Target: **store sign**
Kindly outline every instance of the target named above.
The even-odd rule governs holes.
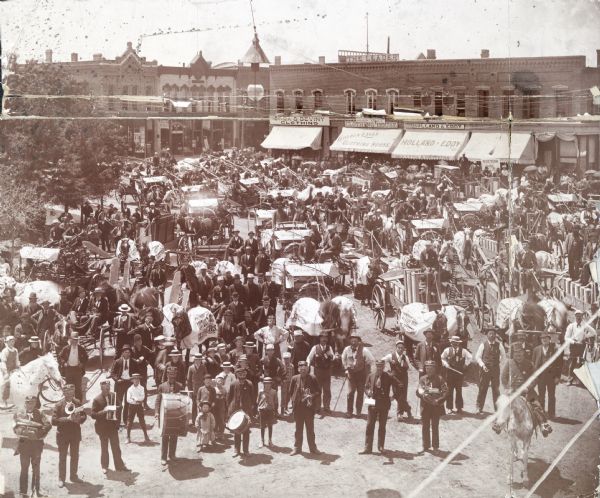
[[[270,118],[270,125],[296,126],[330,126],[329,116],[317,115],[301,115],[279,116],[274,116]]]
[[[482,160],[481,162],[482,168],[488,168],[490,171],[495,172],[500,170],[500,161],[498,160]]]
[[[398,128],[398,122],[386,121],[382,119],[372,118],[359,118],[349,121],[344,121],[344,127],[351,128],[368,128],[391,129]]]
[[[415,123],[405,122],[404,126],[406,130],[407,129],[427,129],[450,130],[461,130],[465,129],[465,123]]]
[[[338,63],[351,63],[374,62],[391,62],[399,60],[399,54],[368,52],[356,51],[340,50],[338,53]]]

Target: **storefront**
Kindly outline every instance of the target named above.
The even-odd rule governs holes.
[[[404,130],[398,129],[398,122],[387,122],[383,120],[364,118],[345,122],[340,134],[330,147],[330,151],[334,152],[353,153],[376,154],[382,154],[389,155],[398,143]]]
[[[326,154],[329,148],[329,117],[320,115],[307,116],[301,115],[290,115],[292,116],[271,117],[270,122],[272,127],[268,135],[260,146],[268,150],[272,153],[280,152],[293,152],[301,155],[307,158],[316,158],[322,154]]]
[[[532,133],[514,132],[510,134],[506,132],[473,132],[468,142],[462,152],[470,161],[493,162],[504,163],[511,162],[517,164],[535,164],[535,145]]]
[[[426,127],[415,123],[411,124],[405,123],[406,131],[397,145],[392,152],[392,158],[399,159],[412,159],[426,161],[453,161],[457,160],[469,138],[469,132],[464,129],[464,125],[460,125],[463,129],[438,129]]]

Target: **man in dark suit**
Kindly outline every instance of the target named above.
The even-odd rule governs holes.
[[[83,288],[79,293],[78,297],[75,299],[71,310],[75,312],[78,317],[86,313],[89,305],[90,300],[86,292]]]
[[[74,385],[75,390],[74,395],[77,400],[82,400],[82,382],[85,372],[86,364],[88,360],[88,355],[84,347],[79,344],[79,336],[77,332],[71,332],[69,340],[69,344],[62,349],[59,355],[59,364],[66,382]]]
[[[110,444],[116,471],[129,471],[122,459],[118,434],[119,424],[115,411],[106,408],[116,404],[116,394],[110,390],[110,381],[106,380],[101,383],[101,392],[92,402],[91,416],[95,421],[95,432],[99,436],[101,447],[101,464],[103,473],[107,474],[109,463],[108,445]]]
[[[91,303],[92,313],[95,315],[90,326],[88,333],[95,337],[99,337],[100,326],[109,320],[109,302],[105,295],[104,289],[101,287],[94,288],[94,297]]]
[[[294,449],[290,455],[293,456],[301,453],[302,449],[304,427],[306,427],[307,438],[310,454],[321,454],[316,445],[314,429],[314,421],[316,405],[316,400],[320,393],[318,382],[315,376],[309,373],[308,363],[305,361],[301,361],[297,364],[299,373],[292,377],[289,390],[292,403],[292,408],[295,425],[295,436]]]
[[[254,388],[252,382],[246,378],[247,372],[245,368],[237,368],[236,373],[237,379],[231,384],[227,399],[228,409],[228,418],[236,411],[243,410],[249,416],[253,415],[256,398],[254,394]],[[236,457],[241,455],[242,444],[244,457],[249,455],[249,449],[250,427],[241,434],[234,434],[234,440],[235,452],[233,456]]]
[[[562,369],[562,364],[558,358],[546,369],[539,375],[537,384],[539,401],[542,407],[545,408],[546,392],[548,396],[548,407],[547,412],[550,419],[555,418],[556,399],[555,390],[557,385],[560,381]],[[537,371],[556,351],[556,345],[551,342],[551,337],[549,333],[543,333],[541,337],[542,343],[534,348],[532,354],[533,371]]]
[[[263,295],[262,300],[262,307],[254,309],[252,314],[252,318],[257,327],[257,330],[267,325],[267,320],[269,316],[275,316],[275,310],[270,304],[270,298]]]
[[[241,277],[238,273],[233,276],[233,282],[229,286],[229,293],[233,301],[233,296],[236,291],[238,295],[241,305],[245,305],[247,299],[246,292],[244,286],[241,281]],[[243,318],[243,313],[240,320],[240,322]]]
[[[270,300],[270,304],[271,308],[276,309],[277,305],[277,300],[281,293],[281,286],[271,280],[271,272],[266,272],[265,275],[264,280],[261,286],[261,295],[265,296],[266,294]]]
[[[121,357],[115,360],[111,366],[110,377],[115,383],[115,390],[117,398],[117,404],[119,408],[117,410],[117,421],[122,421],[123,426],[126,424],[128,415],[128,406],[126,402],[125,395],[132,382],[131,378],[132,374],[137,372],[137,363],[131,360],[131,346],[127,345],[123,346]]]
[[[28,341],[29,346],[21,351],[19,355],[19,360],[21,367],[36,359],[43,356],[43,352],[40,346],[40,339],[36,336],[31,336]]]
[[[374,400],[374,405],[368,405],[368,416],[365,437],[365,445],[364,450],[359,454],[371,454],[373,444],[375,425],[378,421],[378,452],[383,453],[384,449],[387,419],[391,403],[390,398],[390,392],[393,381],[391,375],[384,371],[385,362],[382,360],[376,360],[376,370],[368,376],[365,386],[365,391],[368,397]]]
[[[428,359],[425,363],[425,374],[420,377],[416,395],[421,399],[421,414],[422,434],[423,452],[429,451],[432,445],[434,452],[437,452],[439,448],[439,420],[444,410],[443,406],[448,390],[446,383],[442,377],[437,374],[436,362]]]
[[[252,247],[246,246],[242,255],[240,259],[240,264],[243,277],[246,279],[248,274],[253,272],[255,267],[255,257],[252,253]]]
[[[256,308],[260,305],[261,299],[260,288],[255,281],[255,277],[253,273],[248,273],[247,278],[247,282],[245,286],[244,285],[246,296],[247,296],[246,307],[252,310]]]
[[[226,309],[231,311],[233,315],[233,323],[235,324],[239,323],[244,320],[245,305],[240,299],[240,294],[235,291],[231,293],[232,300]]]
[[[166,370],[167,376],[167,381],[158,386],[155,408],[155,416],[158,420],[161,408],[162,395],[178,393],[183,389],[183,384],[176,381],[178,371],[176,367],[168,366]],[[168,435],[161,438],[161,465],[166,466],[169,460],[176,460],[176,453],[178,436],[172,436]]]
[[[70,480],[75,483],[82,482],[78,475],[79,448],[81,440],[81,426],[85,421],[87,417],[84,411],[80,411],[77,413],[67,413],[66,408],[71,407],[75,409],[81,408],[81,401],[75,397],[76,387],[72,384],[68,384],[63,389],[64,399],[57,403],[54,408],[52,418],[52,425],[57,426],[57,432],[56,437],[59,454],[59,488],[64,487],[66,476],[66,468],[67,454],[70,453]]]
[[[28,496],[27,492],[30,466],[32,471],[31,489],[33,497],[45,496],[40,491],[40,472],[41,456],[43,451],[44,443],[43,439],[48,433],[52,427],[50,422],[42,412],[35,407],[38,400],[37,396],[27,396],[25,402],[25,408],[17,411],[14,415],[14,421],[13,430],[19,438],[14,455],[19,455],[20,461],[20,494],[23,498]],[[31,428],[26,425],[29,422],[34,422],[41,425],[32,436],[31,432]]]
[[[434,361],[437,367],[440,363],[440,354],[438,349],[433,342],[433,331],[430,329],[424,332],[426,340],[418,344],[415,353],[415,359],[416,365],[419,371],[419,377],[425,376],[425,361]]]

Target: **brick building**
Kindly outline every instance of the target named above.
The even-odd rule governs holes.
[[[305,137],[304,144],[294,143],[291,148],[297,151],[305,150],[313,157],[327,157],[331,151],[383,154],[397,158],[417,159],[417,145],[432,144],[430,160],[453,159],[464,150],[497,150],[496,159],[502,155],[497,151],[506,147],[507,118],[511,113],[514,120],[513,131],[520,134],[523,156],[517,160],[545,162],[550,166],[570,165],[585,169],[600,168],[600,117],[585,114],[600,114],[600,104],[594,102],[590,88],[600,84],[600,50],[597,50],[597,67],[586,67],[586,56],[533,57],[527,58],[490,58],[489,50],[482,50],[480,59],[439,60],[434,49],[414,60],[400,60],[393,54],[374,54],[339,52],[338,62],[328,63],[320,56],[319,63],[283,65],[279,56],[270,68],[272,130],[264,146],[282,149],[286,137]],[[441,152],[440,147],[452,143],[456,145],[451,154]],[[410,111],[418,111],[417,118],[426,122],[416,124]],[[296,130],[284,129],[285,125],[295,126]]]
[[[129,41],[126,50],[114,59],[108,59],[101,54],[94,54],[91,60],[82,60],[77,53],[72,53],[70,61],[55,61],[51,50],[46,50],[44,63],[57,65],[77,81],[86,83],[94,102],[94,113],[100,116],[130,117],[125,123],[133,152],[139,155],[149,155],[166,147],[178,154],[192,154],[208,148],[215,149],[237,146],[258,145],[268,131],[268,100],[269,86],[268,67],[248,67],[240,62],[213,65],[204,58],[201,51],[187,64],[180,66],[163,66],[138,55]],[[247,89],[250,84],[263,86],[265,95],[259,102],[249,99]],[[20,65],[12,58],[11,69],[18,73]],[[247,120],[246,124],[241,123],[240,118]]]

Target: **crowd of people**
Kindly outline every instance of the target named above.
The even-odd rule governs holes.
[[[580,310],[565,331],[543,330],[530,355],[519,344],[506,351],[495,327],[490,326],[476,351],[469,349],[468,317],[462,313],[455,333],[450,333],[443,310],[418,345],[400,329],[394,349],[377,359],[355,329],[340,349],[329,329],[314,338],[298,328],[286,328],[276,323],[281,287],[272,277],[272,262],[284,254],[276,239],[263,246],[256,230],[243,238],[236,229],[226,244],[226,258],[239,267],[239,273],[213,274],[206,263],[197,269],[190,262],[180,266],[181,281],[189,292],[189,308],[200,306],[211,311],[217,324],[217,335],[193,347],[184,346],[193,329],[185,309],[178,311],[164,328],[164,291],[169,282],[165,260],[157,260],[138,239],[140,225],[174,209],[172,201],[153,193],[132,212],[125,199],[119,208],[83,204],[78,225],[67,212],[50,228],[49,241],[60,246],[85,239],[107,251],[123,251],[124,243],[135,245],[138,280],[159,293],[158,302],[137,307],[123,301],[111,304],[105,287],[82,289],[73,297],[64,291],[54,306],[32,294],[26,307],[17,303],[13,289],[6,288],[0,304],[0,359],[5,377],[52,349],[65,379],[65,399],[56,405],[49,421],[31,398],[15,415],[22,469],[20,491],[26,494],[29,464],[34,469],[33,491],[39,493],[41,444],[53,424],[56,428],[59,451],[59,486],[65,486],[67,455],[70,455],[70,481],[77,482],[81,424],[85,423],[83,380],[89,359],[81,337],[98,337],[99,326],[110,323],[116,353],[107,379],[101,382],[101,391],[88,409],[100,441],[101,468],[108,472],[110,445],[115,471],[128,471],[121,455],[119,429],[126,429],[126,443],[130,443],[136,417],[146,442],[150,438],[144,415],[150,409],[160,420],[162,401],[168,395],[183,394],[191,398],[191,417],[185,421],[196,434],[199,454],[214,445],[229,444],[224,433],[232,416],[241,411],[249,418],[234,435],[233,452],[236,457],[249,455],[250,427],[255,422],[260,429],[260,446],[273,446],[275,420],[290,417],[296,425],[292,456],[302,452],[305,433],[310,453],[318,454],[314,418],[333,414],[331,380],[338,373],[348,382],[345,417],[360,417],[367,406],[364,454],[373,453],[375,428],[378,424],[377,450],[384,453],[388,414],[394,399],[398,421],[413,419],[407,393],[413,388],[420,400],[423,452],[440,450],[439,418],[447,413],[460,415],[464,411],[463,384],[471,363],[478,372],[477,413],[483,413],[489,388],[495,410],[501,384],[506,389],[516,389],[555,352],[555,332],[570,343],[569,380],[582,357],[597,345],[597,320],[590,325],[583,323]],[[392,181],[379,172],[393,164],[351,160],[343,165],[345,173],[364,174],[372,180],[370,190],[385,190],[382,198],[373,198],[364,186],[343,183],[343,175],[323,175],[326,170],[340,170],[338,162],[295,164],[265,159],[251,151],[233,151],[227,159],[206,155],[202,167],[235,185],[231,195],[241,202],[252,188],[331,188],[303,199],[265,195],[263,207],[275,211],[273,223],[292,221],[310,226],[310,233],[288,257],[304,263],[340,261],[344,243],[354,243],[352,228],[361,226],[369,235],[363,249],[372,258],[365,284],[355,296],[366,302],[381,270],[379,256],[395,251],[388,224],[403,224],[415,219],[443,217],[448,204],[461,197],[461,180],[433,174],[432,165],[401,166]],[[481,208],[480,222],[502,242],[495,265],[507,284],[509,271],[516,272],[516,288],[506,289],[507,295],[524,293],[533,301],[540,291],[533,278],[540,269],[534,251],[552,252],[552,239],[563,240],[569,275],[585,284],[590,281],[589,265],[598,251],[598,239],[581,233],[598,228],[598,211],[590,207],[588,184],[568,183],[583,204],[580,211],[563,217],[559,227],[549,220],[548,202],[540,202],[540,195],[555,192],[569,182],[555,183],[551,173],[541,169],[522,175],[512,207],[505,196]],[[473,231],[465,228],[465,243],[460,254],[454,245],[451,229],[440,243],[427,244],[417,259],[408,243],[402,246],[407,264],[453,275],[458,265],[470,268]],[[559,360],[539,376],[536,388],[526,392],[544,437],[552,432],[546,416],[556,417],[556,387],[564,370]],[[511,269],[504,241],[510,210],[519,225],[528,226],[528,215],[542,213],[543,224],[537,226]],[[170,157],[154,158],[135,174],[169,174],[183,182],[196,180],[192,174],[175,176],[176,163]],[[177,435],[161,435],[161,462],[164,467],[177,458]],[[469,182],[493,175],[463,158],[457,164]],[[65,329],[64,321],[71,313],[89,327]],[[40,424],[33,438],[25,434],[24,419]],[[239,179],[258,177],[258,187],[240,188]],[[417,385],[409,386],[409,370],[418,369]],[[182,216],[178,221],[181,231],[194,231]],[[6,382],[1,399],[7,407],[10,393]],[[497,173],[508,188],[506,167]],[[154,395],[155,406],[148,406],[148,397]],[[546,241],[535,234],[548,233]]]

